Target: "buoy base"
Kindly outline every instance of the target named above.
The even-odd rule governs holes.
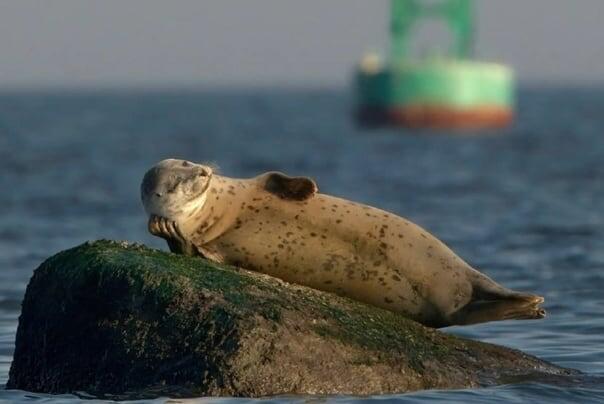
[[[414,128],[439,129],[477,129],[500,128],[507,126],[513,121],[513,111],[509,108],[494,106],[481,106],[463,110],[441,106],[413,106],[382,108],[370,106],[361,107],[356,110],[356,120],[361,126],[370,127],[396,126]]]

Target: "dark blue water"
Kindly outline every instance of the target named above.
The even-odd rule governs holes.
[[[162,158],[175,157],[216,163],[227,176],[253,176],[270,169],[315,177],[322,191],[367,203],[401,214],[429,229],[469,262],[508,287],[536,292],[546,297],[547,319],[536,321],[511,321],[445,329],[452,333],[517,348],[564,366],[584,371],[590,377],[557,385],[528,383],[473,390],[419,392],[405,395],[373,397],[377,400],[495,402],[575,402],[604,401],[604,201],[604,89],[526,89],[520,91],[517,123],[509,129],[465,136],[397,130],[361,131],[349,120],[350,98],[346,91],[205,91],[72,93],[0,93],[0,386],[7,382],[22,295],[33,270],[46,257],[87,240],[103,238],[132,240],[163,248],[164,244],[146,233],[146,219],[139,200],[139,183],[146,169]],[[0,402],[63,402],[77,398],[0,390]],[[276,401],[301,401],[309,398],[281,397]],[[335,401],[362,400],[354,397],[329,397]]]

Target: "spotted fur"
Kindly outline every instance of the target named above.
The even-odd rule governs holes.
[[[239,179],[216,175],[209,167],[180,160],[164,160],[146,174],[141,189],[143,202],[148,215],[163,217],[172,222],[182,236],[160,230],[152,232],[168,240],[171,249],[184,253],[196,252],[208,258],[271,275],[289,281],[344,296],[402,314],[426,325],[435,327],[516,318],[542,318],[545,312],[538,307],[543,298],[506,289],[471,267],[440,241],[422,228],[399,216],[373,207],[318,193],[316,182],[304,177],[291,177],[272,172],[249,179]],[[195,248],[173,248],[176,238]]]

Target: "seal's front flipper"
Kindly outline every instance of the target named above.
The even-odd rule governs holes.
[[[490,301],[474,301],[469,303],[464,307],[452,316],[452,325],[466,325],[494,321],[507,320],[514,319],[518,320],[527,319],[539,319],[544,318],[546,314],[545,310],[537,306],[543,301],[543,298],[539,301],[516,300],[512,299]]]
[[[194,245],[184,237],[177,224],[173,221],[166,218],[155,215],[151,215],[148,222],[148,228],[150,233],[156,236],[163,238],[167,241],[170,251],[177,254],[181,254],[189,256],[197,256],[201,255]]]
[[[318,188],[315,182],[311,179],[307,177],[290,177],[284,174],[277,172],[270,172],[263,175],[265,178],[264,186],[265,190],[283,199],[298,201],[303,201],[308,199],[315,195],[318,191]]]

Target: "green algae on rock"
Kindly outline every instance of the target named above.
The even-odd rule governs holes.
[[[7,387],[39,392],[58,393],[83,391],[105,397],[202,396],[261,396],[283,394],[368,394],[391,393],[433,388],[458,388],[494,384],[523,375],[540,378],[574,373],[515,350],[460,338],[428,328],[390,312],[309,288],[286,283],[269,276],[123,242],[95,241],[61,252],[46,260],[35,272],[27,288],[17,334],[16,349]]]

